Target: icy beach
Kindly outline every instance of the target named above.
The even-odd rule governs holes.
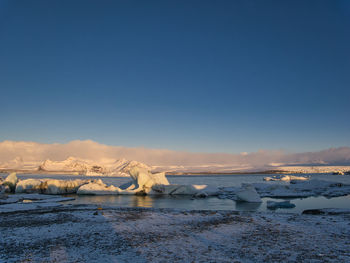
[[[39,176],[20,176],[18,180],[13,174],[3,179],[2,184],[8,191],[13,190],[18,193],[4,193],[0,202],[0,262],[100,262],[102,258],[106,262],[350,262],[350,253],[348,249],[350,242],[350,208],[348,204],[350,190],[349,177],[337,175],[311,175],[303,179],[292,175],[285,180],[285,175],[273,176],[274,180],[264,181],[264,175],[211,176],[182,176],[167,177],[163,174],[152,174],[141,169],[136,173],[130,172],[130,178],[123,177],[119,179],[101,177],[86,179],[78,179],[74,176],[56,176],[44,179]],[[334,206],[338,197],[346,204],[340,208]],[[214,197],[202,191],[206,189],[216,189]],[[317,206],[312,201],[309,206],[303,205],[313,198],[320,201]],[[205,183],[211,186],[199,185],[193,185],[193,183]],[[244,212],[236,210],[258,211],[256,212]],[[86,192],[78,194],[80,188]]]
[[[10,212],[1,214],[0,231],[0,262],[101,262],[101,258],[105,262],[350,262],[349,246],[350,242],[350,211],[339,214],[307,215],[263,213],[242,213],[231,211],[187,211],[163,209],[113,208],[90,206],[67,206],[59,208],[48,208],[30,212]]]

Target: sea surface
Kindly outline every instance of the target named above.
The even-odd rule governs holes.
[[[76,199],[68,202],[75,204],[95,204],[104,206],[123,207],[142,207],[165,208],[196,210],[226,210],[249,211],[262,211],[279,212],[300,213],[304,210],[308,209],[325,208],[343,208],[350,209],[350,195],[341,197],[330,198],[320,197],[297,198],[289,199],[285,198],[281,199],[267,198],[262,198],[263,202],[258,204],[254,203],[239,202],[228,199],[220,199],[216,197],[202,198],[194,198],[187,196],[144,196],[126,195],[94,196],[87,196],[69,195]],[[286,184],[283,182],[264,182],[262,178],[272,175],[260,174],[250,174],[212,175],[168,175],[167,178],[171,184],[203,184],[221,187],[239,186],[243,183],[253,183]],[[18,175],[19,179],[38,178],[47,178],[68,180],[69,179],[101,179],[108,185],[118,186],[131,180],[127,177],[92,177],[72,175],[46,175],[40,174],[38,175]],[[325,180],[350,184],[350,176],[342,175],[316,174],[310,174],[312,179]],[[290,209],[283,209],[271,210],[267,209],[266,204],[268,200],[275,201],[280,201],[289,200],[297,207]]]

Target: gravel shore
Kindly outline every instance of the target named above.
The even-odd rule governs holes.
[[[167,209],[112,208],[89,206],[65,206],[67,207],[51,208],[22,212],[10,212],[0,214],[0,262],[350,262],[350,214],[326,215],[310,215],[259,213],[243,213],[231,211],[182,211]]]

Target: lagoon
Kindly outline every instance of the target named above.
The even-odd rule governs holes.
[[[95,204],[103,206],[116,207],[141,207],[164,208],[169,208],[185,210],[223,210],[246,211],[264,211],[277,212],[300,213],[304,210],[308,209],[337,208],[350,209],[350,195],[340,197],[326,198],[322,196],[303,198],[285,198],[281,199],[271,198],[262,198],[263,203],[250,203],[240,202],[229,199],[221,199],[217,197],[199,198],[194,198],[187,196],[137,196],[133,195],[105,196],[89,196],[67,195],[75,198],[75,200],[66,202],[72,204]],[[205,184],[220,187],[239,186],[243,183],[261,183],[266,174],[234,174],[230,175],[226,174],[216,175],[166,175],[171,184]],[[102,179],[106,184],[118,186],[129,181],[129,177],[92,177],[72,175],[40,174],[26,175],[20,174],[18,179],[37,178],[47,178],[68,180],[69,179]],[[311,178],[315,179],[339,182],[345,184],[350,184],[350,176],[323,174],[310,174]],[[266,207],[267,201],[283,201],[288,200],[297,206],[295,208],[271,210]],[[270,184],[287,184],[284,182],[263,182]]]

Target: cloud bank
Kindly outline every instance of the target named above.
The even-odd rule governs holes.
[[[17,141],[6,141],[0,142],[0,163],[8,162],[16,158],[28,162],[41,162],[47,159],[58,161],[64,160],[71,156],[79,158],[92,160],[98,162],[104,162],[122,158],[139,161],[154,166],[191,166],[212,165],[258,167],[278,165],[315,165],[319,164],[336,165],[350,165],[350,147],[331,148],[322,151],[291,154],[281,151],[273,151],[263,150],[252,153],[231,154],[223,153],[195,153],[175,151],[160,149],[132,148],[117,146],[110,146],[102,144],[89,140],[82,141],[77,140],[64,144],[45,144],[33,142]]]

